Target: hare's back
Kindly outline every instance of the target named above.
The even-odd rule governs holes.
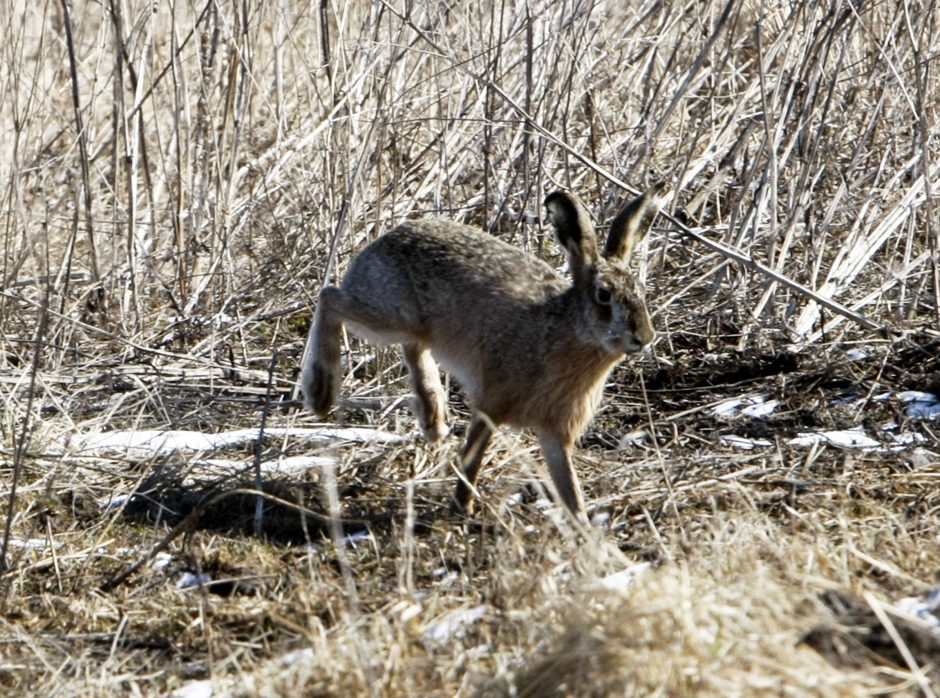
[[[513,298],[525,303],[538,303],[563,291],[569,285],[551,266],[518,248],[472,227],[447,221],[421,220],[401,224],[378,239],[362,252],[349,272],[354,275],[356,266],[381,267],[385,276],[401,277],[417,294],[446,292],[479,295],[498,295],[508,299]]]

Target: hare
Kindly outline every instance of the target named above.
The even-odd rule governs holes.
[[[628,353],[639,352],[653,341],[654,332],[643,294],[624,263],[651,226],[664,201],[664,184],[657,184],[625,206],[613,220],[603,253],[599,254],[591,218],[577,197],[561,190],[548,195],[544,202],[560,242],[567,252],[571,283],[544,262],[482,231],[454,222],[426,220],[404,222],[364,248],[354,260],[340,286],[322,288],[310,333],[301,379],[306,406],[321,416],[328,414],[336,400],[341,378],[340,352],[341,325],[372,342],[401,344],[416,398],[414,410],[425,437],[433,442],[446,436],[446,401],[436,361],[459,382],[473,411],[461,457],[461,474],[452,503],[457,511],[469,511],[483,457],[495,427],[502,424],[532,429],[538,438],[558,498],[576,518],[584,516],[584,503],[571,459],[573,446],[596,410],[608,373]]]

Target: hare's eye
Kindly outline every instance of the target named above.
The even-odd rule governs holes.
[[[605,286],[596,287],[595,298],[600,305],[609,306],[612,302],[612,292],[610,288]]]

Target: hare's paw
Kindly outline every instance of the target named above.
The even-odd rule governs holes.
[[[337,375],[319,363],[314,363],[304,383],[305,403],[306,407],[315,413],[322,416],[328,414],[334,405],[337,391]]]
[[[472,490],[462,479],[458,484],[456,490],[451,497],[449,509],[451,514],[455,516],[472,516],[475,510],[475,503]]]
[[[437,374],[436,368],[432,371],[419,372],[412,368],[412,376],[415,393],[409,401],[411,410],[417,419],[420,428],[425,439],[430,442],[436,442],[442,440],[449,432],[446,422],[446,399]]]
[[[450,433],[445,420],[446,412],[446,406],[442,392],[431,392],[414,396],[413,410],[417,418],[423,437],[430,442],[439,442]]]
[[[419,423],[423,437],[429,442],[435,443],[441,441],[449,434],[449,429],[442,418],[439,423],[433,423],[429,424]]]

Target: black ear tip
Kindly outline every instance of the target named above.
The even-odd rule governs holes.
[[[550,210],[555,207],[562,206],[573,206],[573,199],[570,193],[560,190],[556,190],[547,195],[544,201],[544,206]]]
[[[549,194],[545,199],[544,204],[549,214],[550,221],[558,228],[563,227],[568,227],[576,223],[579,217],[579,205],[577,200],[571,193],[559,190]]]
[[[646,201],[651,209],[657,211],[662,210],[665,206],[673,197],[673,189],[666,180],[658,180],[649,188],[642,198]]]

